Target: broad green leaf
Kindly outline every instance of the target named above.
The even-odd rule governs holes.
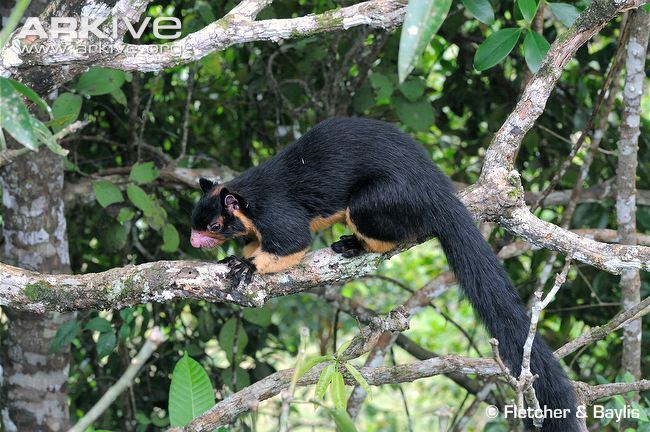
[[[465,6],[472,15],[480,21],[486,24],[493,24],[495,17],[494,10],[489,0],[462,0],[463,5]]]
[[[435,123],[435,115],[431,103],[427,100],[422,99],[415,102],[410,102],[396,97],[394,101],[395,110],[401,121],[415,131],[426,132]]]
[[[650,3],[646,3],[643,7],[643,8],[646,12],[650,12]]]
[[[517,0],[517,4],[525,20],[530,24],[534,18],[538,8],[540,0]]]
[[[423,79],[418,77],[419,78],[410,79],[403,83],[398,86],[398,88],[403,95],[410,101],[413,102],[420,98],[423,94],[426,87],[426,83]]]
[[[0,127],[6,130],[14,139],[27,148],[34,151],[38,146],[38,137],[32,126],[31,116],[27,110],[20,96],[20,94],[14,87],[8,79],[0,77],[0,99],[2,102],[0,105]]]
[[[331,363],[322,371],[318,381],[315,387],[315,394],[316,398],[321,399],[325,396],[326,391],[332,380],[333,375],[336,370],[336,363]]]
[[[59,327],[54,337],[50,346],[50,352],[53,353],[58,352],[61,348],[70,344],[78,334],[81,329],[80,323],[75,320],[64,322],[60,327]]]
[[[347,401],[343,376],[340,371],[336,370],[333,375],[332,380],[330,387],[332,399],[335,407],[341,410],[345,410],[346,408]]]
[[[96,346],[98,356],[100,359],[108,355],[112,352],[115,347],[116,343],[116,337],[115,332],[111,330],[112,331],[100,333]]]
[[[580,13],[580,11],[574,6],[570,4],[564,3],[547,3],[553,13],[559,21],[567,27],[570,27],[574,22]]]
[[[377,97],[377,101],[380,102],[382,101],[387,102],[393,92],[393,85],[391,81],[384,75],[380,73],[373,73],[369,78],[372,86],[375,90]]]
[[[121,87],[125,80],[125,74],[121,71],[111,69],[96,67],[91,67],[88,71],[81,75],[76,86],[77,91],[83,94],[91,96],[111,93],[115,90]]]
[[[127,221],[132,219],[135,215],[135,213],[131,208],[127,207],[122,207],[124,208],[121,208],[119,213],[117,217],[118,222],[122,224]]]
[[[147,216],[153,212],[153,207],[154,207],[152,199],[143,189],[138,186],[134,184],[128,184],[127,187],[127,195],[129,199],[133,204],[136,207],[143,211]]]
[[[147,162],[143,163],[136,163],[132,168],[129,176],[129,180],[140,184],[149,183],[155,180],[160,174],[152,162]]]
[[[398,57],[398,69],[399,81],[403,82],[416,65],[423,53],[427,45],[431,40],[442,24],[451,6],[451,0],[409,0],[400,38],[399,52]]]
[[[127,98],[124,92],[119,88],[117,89],[116,89],[111,92],[111,96],[120,104],[124,106],[127,106]]]
[[[261,308],[248,308],[244,309],[243,314],[243,318],[250,322],[259,326],[265,328],[269,326],[271,322],[271,317],[272,313],[269,307],[263,307]]]
[[[177,362],[174,368],[169,393],[169,403],[168,408],[170,425],[174,427],[184,427],[192,420],[212,407],[215,403],[215,399],[213,387],[207,374],[200,364],[186,354]]]
[[[372,397],[372,391],[369,385],[365,379],[359,371],[352,365],[348,363],[345,363],[345,366],[348,371],[362,388],[363,388],[370,397]]]
[[[308,358],[303,361],[296,372],[295,377],[296,380],[299,379],[312,368],[318,364],[327,361],[333,361],[335,358],[331,355],[323,355],[325,356],[320,356]]]
[[[333,409],[325,408],[330,417],[334,420],[336,427],[337,432],[358,432],[352,420],[349,415],[345,409]]]
[[[157,200],[150,196],[150,200],[151,207],[147,210],[143,210],[145,214],[147,223],[153,228],[157,230],[163,229],[167,219],[167,214],[163,207],[159,204]]]
[[[166,224],[163,228],[163,244],[161,249],[166,252],[174,252],[178,249],[180,242],[179,234],[174,225],[170,224]]]
[[[474,66],[476,70],[483,71],[494,66],[504,59],[512,50],[516,44],[522,31],[522,28],[507,28],[498,31],[489,36],[478,48],[475,54],[474,61]]]
[[[236,326],[236,318],[231,318],[220,328],[218,339],[219,344],[226,354],[226,356],[230,363],[238,363],[242,353],[248,342],[248,337],[240,322],[239,327],[237,345],[237,358],[233,360],[234,335]]]
[[[537,72],[545,55],[549,49],[550,45],[545,39],[544,37],[533,31],[529,31],[526,36],[523,43],[525,59],[529,68],[533,73]]]
[[[15,89],[17,91],[27,98],[33,102],[45,113],[51,118],[51,109],[43,99],[33,90],[24,84],[14,80],[8,79],[8,80]]]
[[[52,112],[52,120],[53,118],[52,128],[55,133],[72,123],[78,118],[81,109],[82,101],[82,97],[78,95],[70,93],[62,93],[54,102]]]
[[[102,317],[95,317],[88,322],[84,328],[88,330],[103,332],[109,332],[113,331],[112,327],[109,321]]]
[[[97,200],[102,207],[106,207],[112,204],[122,202],[124,201],[122,194],[119,188],[109,181],[105,180],[98,180],[93,182],[93,189]]]

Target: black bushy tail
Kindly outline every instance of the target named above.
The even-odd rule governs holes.
[[[498,340],[500,355],[515,377],[520,373],[524,344],[528,334],[530,320],[519,296],[511,284],[505,271],[489,245],[483,238],[468,211],[460,201],[453,197],[450,203],[438,209],[437,222],[439,226],[437,234],[446,257],[462,288],[476,312],[492,336]],[[571,409],[571,414],[565,419],[544,419],[542,432],[571,432],[579,430],[575,414],[576,403],[573,388],[562,368],[547,345],[538,334],[535,338],[531,358],[531,373],[539,375],[534,385],[541,408],[556,409]]]

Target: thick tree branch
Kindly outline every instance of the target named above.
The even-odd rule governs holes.
[[[98,65],[128,71],[155,71],[196,61],[215,51],[223,50],[233,45],[256,41],[277,41],[330,31],[342,30],[361,25],[382,28],[392,28],[403,20],[407,2],[399,0],[372,0],[319,14],[287,19],[253,20],[257,13],[270,4],[271,0],[244,0],[222,18],[193,33],[169,43],[156,45],[138,45],[125,43],[120,40],[111,41],[110,46],[100,54],[90,54],[83,40],[68,41],[47,39],[34,42],[48,47],[44,54],[24,54],[19,50],[20,41],[1,52],[0,75],[7,76],[17,73],[20,68],[38,66],[57,67],[65,65]],[[114,7],[110,16],[119,17]],[[141,0],[145,6],[150,0]],[[145,10],[138,5],[140,13]]]

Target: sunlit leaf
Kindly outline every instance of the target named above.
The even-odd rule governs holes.
[[[345,363],[345,366],[348,371],[354,378],[357,382],[366,392],[370,396],[372,396],[372,391],[369,385],[365,379],[359,371],[352,365],[348,363]]]
[[[149,183],[155,180],[160,174],[152,162],[147,162],[143,163],[137,163],[132,166],[129,177],[130,181],[141,184]]]
[[[451,0],[410,0],[407,9],[401,33],[398,57],[398,69],[399,81],[403,82],[418,62],[428,44],[441,26],[451,6]]]
[[[167,223],[163,228],[163,244],[161,249],[166,252],[174,252],[178,249],[180,242],[179,234],[174,225]]]
[[[525,20],[530,24],[534,18],[537,11],[539,5],[538,1],[542,0],[517,0],[517,4]]]
[[[208,375],[200,364],[186,354],[176,363],[173,371],[169,394],[169,402],[168,409],[169,413],[170,425],[174,427],[184,427],[192,420],[212,407],[215,403],[214,391]]]
[[[91,67],[88,71],[81,75],[76,86],[77,91],[83,94],[91,96],[106,94],[111,93],[115,90],[121,87],[125,80],[125,73],[121,71],[111,69],[96,67]]]
[[[106,207],[112,204],[117,203],[125,201],[124,200],[122,193],[119,188],[109,181],[105,180],[98,180],[93,182],[93,190],[95,194],[97,200],[102,207]]]
[[[315,394],[316,398],[321,399],[325,396],[326,391],[332,380],[333,375],[336,370],[336,363],[331,363],[322,371],[318,381],[315,387]]]
[[[346,409],[347,401],[343,376],[340,371],[336,370],[333,375],[330,387],[330,392],[334,405],[337,409],[344,410]]]

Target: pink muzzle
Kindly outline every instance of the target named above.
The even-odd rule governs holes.
[[[223,243],[218,240],[208,236],[200,232],[192,230],[190,240],[192,246],[196,248],[214,248],[218,246]]]

